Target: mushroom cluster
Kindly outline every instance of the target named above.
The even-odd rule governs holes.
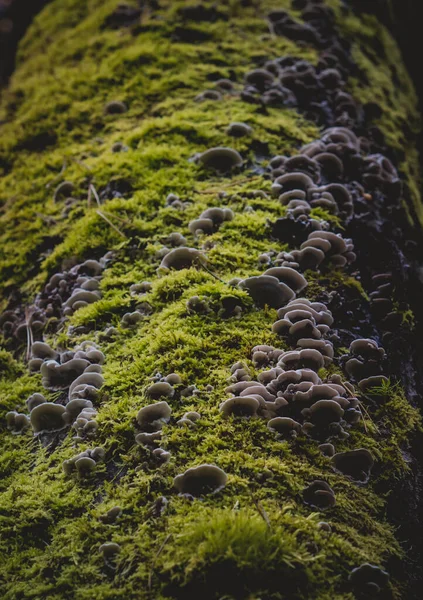
[[[378,346],[377,341],[370,339],[355,339],[350,345],[349,350],[349,354],[342,357],[342,361],[344,365],[345,372],[353,379],[358,382],[369,377],[382,375],[383,363],[385,356],[385,352],[383,348]]]
[[[78,479],[83,479],[89,477],[95,469],[97,464],[105,459],[105,450],[100,447],[94,447],[96,448],[86,450],[67,460],[62,463],[63,472],[68,476],[69,476],[76,472]]]
[[[97,413],[93,403],[99,397],[99,391],[104,382],[101,372],[105,357],[94,342],[84,341],[72,351],[58,352],[43,342],[35,342],[32,347],[32,356],[29,362],[31,370],[40,370],[43,385],[47,390],[63,392],[67,390],[67,397],[60,396],[58,402],[50,402],[40,393],[33,394],[25,401],[30,416],[11,410],[6,416],[8,427],[15,432],[20,432],[31,426],[35,435],[57,432],[71,425],[76,432],[75,441],[79,441],[95,437],[98,425],[95,420]]]
[[[201,234],[209,234],[217,231],[221,224],[226,221],[230,221],[234,218],[234,214],[232,210],[228,208],[212,207],[203,211],[197,219],[190,221],[189,226],[190,232],[196,237]]]
[[[112,253],[108,253],[100,260],[89,259],[67,270],[54,274],[44,288],[42,292],[37,295],[33,303],[24,310],[20,307],[13,310],[6,310],[0,317],[0,332],[8,339],[12,345],[18,345],[27,341],[28,336],[36,341],[41,340],[44,331],[55,332],[61,324],[66,316],[70,315],[80,308],[100,299],[101,295],[99,288],[102,271],[112,258]]]

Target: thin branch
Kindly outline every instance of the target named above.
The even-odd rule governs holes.
[[[101,206],[102,203],[101,202],[98,194],[96,190],[96,189],[93,184],[90,184],[90,188],[93,194],[98,205]]]
[[[28,362],[29,360],[31,355],[31,351],[33,343],[33,334],[30,321],[31,320],[31,316],[28,307],[25,311],[26,326],[27,334],[27,347],[26,358]]]
[[[61,177],[67,166],[67,162],[65,158],[64,160],[60,171],[49,183],[47,183],[45,187],[48,188],[59,180],[60,180]]]
[[[75,158],[71,158],[71,160],[79,165],[89,172],[92,172],[92,169],[81,160]]]
[[[98,210],[96,210],[96,213],[102,218],[119,234],[124,238],[127,239],[127,237],[118,227],[113,224],[110,220],[102,211]]]
[[[111,213],[107,211],[102,211],[105,215],[109,215],[109,216],[114,218],[124,224],[130,227],[131,223],[128,219],[125,219],[113,213]]]
[[[249,489],[251,497],[255,506],[256,506],[258,512],[265,522],[270,531],[271,529],[271,524],[268,516],[265,510],[261,504],[259,500],[256,499],[252,491],[250,490]]]
[[[203,263],[199,262],[198,264],[207,272],[213,277],[217,280],[226,285],[228,285],[228,283],[223,280],[216,275],[206,267]]]
[[[153,559],[149,573],[148,578],[148,590],[151,591],[152,585],[152,580],[155,563],[157,559],[161,553],[164,547],[169,540],[172,536],[172,534],[168,534],[160,546]]]

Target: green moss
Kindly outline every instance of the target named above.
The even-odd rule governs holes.
[[[300,146],[318,137],[318,128],[291,110],[261,109],[228,95],[221,101],[197,103],[195,97],[220,77],[232,76],[240,86],[245,73],[265,58],[291,53],[316,62],[316,51],[281,38],[269,38],[263,15],[274,3],[231,1],[217,4],[221,17],[215,23],[181,22],[180,8],[188,2],[160,1],[160,9],[144,15],[139,29],[114,31],[103,27],[106,18],[118,4],[118,0],[55,0],[37,17],[20,46],[18,68],[1,102],[2,134],[0,145],[0,258],[1,306],[5,308],[10,293],[18,288],[29,300],[54,272],[80,260],[114,250],[115,258],[101,280],[102,300],[77,311],[59,333],[48,342],[69,349],[85,339],[96,339],[106,355],[105,384],[98,406],[99,431],[94,444],[106,448],[106,461],[85,481],[64,477],[62,462],[89,446],[86,442],[75,447],[70,431],[46,448],[28,432],[16,436],[6,430],[4,416],[11,409],[24,410],[26,397],[41,389],[40,375],[26,373],[23,347],[13,354],[1,349],[0,418],[0,520],[1,592],[5,600],[32,598],[91,600],[187,597],[192,592],[202,595],[219,579],[221,597],[352,599],[345,582],[350,569],[365,561],[382,565],[403,553],[385,514],[391,482],[407,473],[401,448],[419,427],[419,418],[398,387],[376,409],[363,401],[363,420],[346,441],[337,443],[338,452],[363,445],[373,451],[377,462],[370,484],[363,488],[336,474],[313,442],[301,436],[294,442],[280,441],[269,432],[264,419],[222,419],[219,410],[233,363],[243,359],[256,376],[250,353],[256,344],[285,345],[270,331],[277,311],[256,308],[247,294],[228,285],[229,279],[260,274],[259,254],[284,248],[269,237],[268,223],[285,213],[277,200],[252,197],[253,190],[269,191],[270,181],[262,174],[271,154],[294,154]],[[134,443],[137,410],[150,403],[145,393],[153,373],[179,372],[185,385],[197,385],[198,395],[170,399],[174,418],[163,430],[163,444],[171,453],[170,463],[157,469],[150,452]],[[191,502],[174,494],[173,478],[188,467],[214,461],[229,474],[228,486],[219,494]],[[190,247],[207,243],[208,269],[186,269],[157,277],[158,252],[172,231],[181,231]],[[241,173],[219,177],[190,161],[194,154],[216,145],[233,145],[247,162]],[[308,273],[307,298],[344,287],[366,301],[361,282],[344,272],[333,270],[324,274]],[[189,233],[188,222],[210,206],[229,206],[236,216],[212,235],[197,240]],[[324,515],[314,513],[302,503],[302,489],[315,478],[327,480],[336,493],[337,505]],[[64,217],[62,202],[52,200],[55,187],[63,180],[73,181],[78,204]],[[134,330],[121,327],[122,316],[142,301],[148,302],[153,310]],[[111,181],[125,190],[122,197],[105,199],[100,207],[87,200],[90,183],[101,193]],[[97,548],[108,540],[121,544],[115,572],[106,566]],[[248,138],[230,139],[225,132],[230,121],[245,121],[254,128]],[[188,312],[186,302],[195,294],[207,300],[211,311],[202,317]],[[105,102],[117,98],[128,104],[129,112],[114,117],[103,112]],[[196,429],[180,428],[175,423],[189,409],[201,413]],[[195,44],[173,40],[181,26],[190,27],[203,40]],[[130,284],[151,280],[153,289],[140,299],[129,295]],[[122,515],[114,525],[103,524],[98,518],[115,505],[122,506]],[[183,212],[165,205],[171,191],[188,203]],[[118,327],[117,339],[105,342],[99,335],[109,324]],[[311,215],[340,227],[339,219],[318,208]],[[157,518],[153,505],[163,495],[170,501],[162,516]],[[116,141],[125,142],[129,151],[116,154],[110,150]],[[332,533],[327,535],[317,525],[323,519],[331,523]],[[371,47],[367,24],[359,44]],[[357,35],[355,21],[347,22],[348,33]],[[237,317],[229,308],[234,302],[243,309]],[[379,63],[372,53],[368,66]],[[322,376],[338,371],[333,365]]]

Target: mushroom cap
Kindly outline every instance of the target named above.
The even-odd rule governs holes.
[[[83,373],[86,368],[90,364],[88,360],[79,358],[73,358],[62,364],[60,364],[54,360],[46,360],[41,366],[40,370],[42,377],[42,383],[44,387],[48,389],[59,390],[68,388],[75,379]]]
[[[95,469],[96,463],[93,459],[87,456],[83,456],[76,459],[74,464],[78,474],[78,476],[82,477],[86,475]]]
[[[170,418],[172,410],[168,403],[163,401],[151,404],[140,409],[138,413],[136,418],[139,425],[143,427],[151,425],[157,424],[157,429],[161,429],[161,424],[164,422],[168,422]]]
[[[105,114],[120,114],[124,113],[128,110],[126,105],[123,101],[112,100],[105,104],[104,110]]]
[[[329,443],[323,443],[318,446],[318,447],[324,456],[330,457],[334,456],[335,452],[335,448],[333,444]]]
[[[336,234],[332,232],[328,231],[317,231],[309,233],[308,240],[311,240],[317,238],[323,239],[329,241],[331,245],[331,248],[329,254],[341,254],[347,251],[347,247],[346,243],[344,239],[340,234]]]
[[[376,341],[368,338],[364,338],[362,339],[357,339],[351,342],[349,349],[351,354],[355,355],[364,357],[362,358],[372,359],[372,358],[377,360],[383,358],[385,354],[383,348],[379,347]]]
[[[234,149],[227,147],[214,147],[203,152],[196,156],[195,160],[207,168],[210,168],[220,172],[226,172],[236,167],[241,167],[243,164],[243,160],[240,154]]]
[[[310,369],[317,372],[321,368],[324,366],[324,358],[318,349],[304,349],[299,351],[292,351],[284,352],[279,359],[278,366],[289,370],[294,368],[294,364],[296,369],[303,368]]]
[[[260,406],[260,402],[253,396],[234,396],[226,400],[220,404],[219,408],[221,413],[226,417],[231,416],[229,415],[240,417],[249,417],[257,415],[257,412]]]
[[[227,474],[220,468],[212,464],[204,464],[190,468],[182,474],[178,475],[174,478],[174,485],[179,492],[183,494],[189,494],[195,497],[216,493],[225,487],[227,480]]]
[[[31,347],[31,357],[44,359],[48,358],[56,361],[59,356],[60,355],[47,344],[43,342],[39,341],[34,341]]]
[[[190,221],[189,226],[189,231],[194,235],[199,231],[207,234],[214,232],[214,224],[211,218],[201,218]]]
[[[274,267],[267,269],[264,273],[264,275],[272,276],[277,278],[281,282],[285,284],[295,292],[297,293],[301,291],[308,285],[306,280],[304,276],[294,269],[290,267],[285,267]]]
[[[363,379],[359,381],[358,386],[361,392],[368,396],[373,397],[379,397],[382,395],[378,392],[376,388],[380,388],[384,384],[389,384],[389,379],[382,375],[377,375],[375,376],[371,376],[367,378]]]
[[[313,423],[317,425],[327,425],[334,422],[339,422],[343,415],[344,415],[344,411],[340,405],[336,401],[327,399],[322,399],[314,403],[309,410],[310,410],[310,416]]]
[[[47,431],[57,431],[66,427],[63,416],[66,410],[64,406],[49,402],[45,402],[36,406],[31,410],[30,417],[31,425],[35,434]]]
[[[374,463],[374,459],[369,450],[362,448],[354,450],[335,454],[332,458],[332,463],[335,469],[345,475],[350,477],[354,480],[365,483],[368,481],[370,473]]]
[[[153,384],[147,388],[146,393],[148,397],[153,399],[157,399],[164,396],[170,398],[174,396],[175,390],[169,382],[165,381],[160,381]]]
[[[325,510],[334,506],[336,502],[335,494],[327,482],[320,480],[316,480],[303,490],[303,498],[305,503],[320,510]]]
[[[85,370],[83,374],[78,377],[70,384],[68,396],[70,400],[76,397],[82,397],[79,395],[83,392],[87,391],[91,392],[91,390],[86,388],[93,388],[99,390],[102,386],[104,382],[103,376],[99,373],[95,371],[89,371]],[[91,365],[87,368],[93,367],[95,365]],[[94,395],[98,395],[95,392]]]
[[[68,300],[63,304],[63,307],[66,308],[76,309],[76,305],[82,302],[86,304],[94,303],[100,299],[100,293],[96,291],[92,291],[80,288],[76,288],[72,293]]]
[[[252,127],[251,127],[245,123],[241,122],[231,122],[226,130],[227,135],[234,137],[241,137],[251,135],[253,131]]]
[[[206,257],[202,252],[194,248],[184,247],[179,247],[173,249],[164,256],[160,265],[160,269],[166,270],[172,269],[179,270],[192,267],[197,264],[206,264]]]
[[[200,218],[205,218],[213,220],[213,224],[217,226],[221,224],[225,221],[230,221],[234,219],[234,214],[232,210],[228,208],[216,207],[212,207],[205,210],[201,213]]]
[[[262,306],[268,305],[273,308],[278,308],[296,296],[292,289],[285,284],[280,282],[277,278],[269,275],[262,275],[246,278],[239,283],[239,287],[246,289],[257,305]]]
[[[106,558],[110,558],[117,554],[120,550],[120,545],[116,543],[111,542],[107,542],[102,544],[99,548],[99,552]]]
[[[296,421],[289,417],[274,417],[268,421],[267,426],[270,429],[280,434],[290,434],[288,433],[299,431],[301,427],[300,423],[296,422]]]
[[[48,402],[47,401],[43,395],[39,393],[35,393],[33,394],[27,398],[26,403],[28,410],[30,411],[37,406],[46,402]]]
[[[160,440],[162,435],[162,431],[155,431],[157,432],[148,433],[144,432],[138,433],[135,437],[135,442],[140,445],[150,446],[154,446],[154,442]]]
[[[278,197],[285,192],[298,189],[307,192],[308,189],[314,187],[314,182],[309,176],[304,173],[298,172],[290,172],[292,173],[287,173],[277,178],[274,182],[271,188],[273,195],[278,196]]]
[[[373,591],[380,592],[380,590],[388,585],[390,579],[389,574],[380,567],[369,563],[364,563],[361,565],[353,569],[350,573],[348,579],[357,591],[365,592],[369,592]],[[377,589],[373,589],[375,585]]]

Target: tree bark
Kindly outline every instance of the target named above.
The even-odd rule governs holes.
[[[265,0],[235,0],[221,3],[154,0],[120,4],[115,0],[52,0],[36,17],[20,43],[15,70],[0,100],[0,185],[0,524],[0,589],[5,599],[230,598],[284,599],[419,598],[422,579],[422,435],[421,431],[423,284],[418,99],[384,12],[364,14],[360,2],[304,0],[280,1],[278,8]]]

